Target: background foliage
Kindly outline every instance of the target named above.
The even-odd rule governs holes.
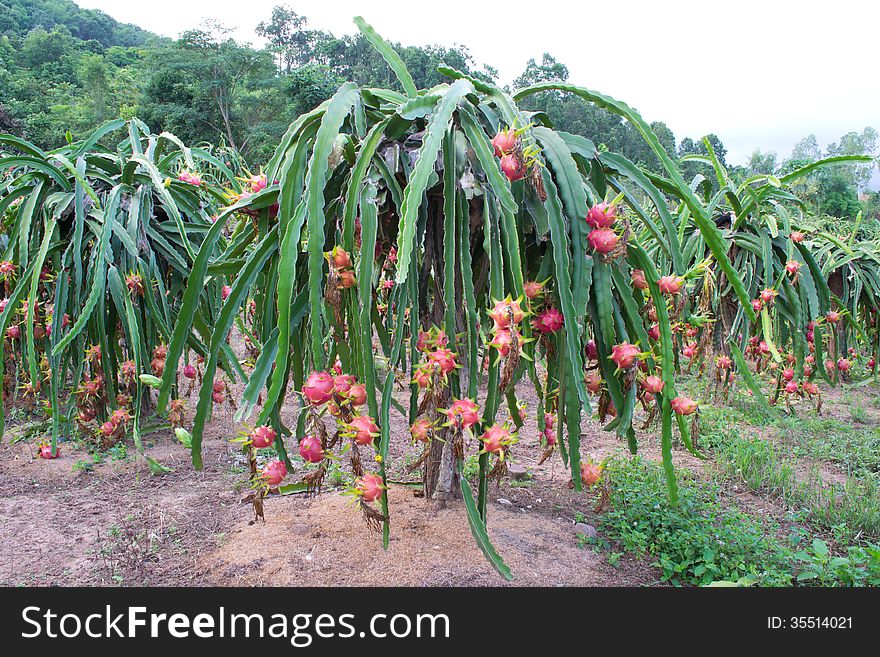
[[[223,26],[209,22],[181,34],[176,40],[161,37],[131,25],[121,24],[100,11],[82,9],[70,0],[0,0],[0,131],[16,133],[45,148],[58,144],[68,130],[80,138],[108,119],[138,117],[158,131],[170,131],[189,144],[222,141],[237,148],[251,163],[264,163],[292,120],[330,97],[343,82],[402,90],[391,72],[362,35],[340,37],[310,26],[307,19],[285,6],[277,6],[257,27],[257,33],[268,41],[262,50],[235,41]],[[614,114],[571,95],[550,91],[525,100],[522,109],[545,112],[558,130],[586,136],[640,166],[658,171],[659,162],[632,126]],[[840,218],[853,218],[860,209],[870,221],[880,216],[879,193],[865,191],[872,167],[856,165],[847,168],[821,171],[800,181],[796,192],[814,211]],[[717,135],[707,135],[717,157],[737,183],[756,173],[783,175],[807,161],[835,155],[877,152],[877,130],[869,128],[844,135],[822,153],[813,134],[801,140],[786,159],[773,152],[755,151],[746,166],[728,166],[725,147]],[[479,71],[465,46],[395,46],[418,88],[430,88],[443,81],[436,68],[442,63],[487,81],[496,81],[497,72],[489,66]],[[567,66],[546,53],[531,60],[513,85],[517,89],[539,82],[564,82],[569,79]],[[679,157],[708,154],[701,135],[677,137],[663,121],[650,124],[666,151]],[[681,170],[688,181],[699,173],[713,180],[711,169],[696,161],[684,161]]]

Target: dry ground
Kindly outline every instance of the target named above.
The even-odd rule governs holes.
[[[0,445],[0,585],[276,585],[329,586],[337,585],[490,586],[503,583],[475,547],[461,503],[441,507],[414,496],[412,488],[393,484],[390,493],[392,532],[387,554],[349,500],[331,488],[315,498],[303,495],[273,496],[266,501],[266,523],[255,523],[250,505],[240,503],[245,476],[239,451],[227,441],[236,435],[230,413],[221,409],[211,421],[204,445],[205,469],[195,473],[189,464],[188,453],[168,431],[149,435],[148,454],[174,470],[165,476],[152,476],[143,459],[133,457],[96,464],[91,472],[74,471],[73,464],[90,458],[86,450],[65,442],[60,459],[49,461],[34,458],[35,446],[24,441]],[[589,523],[596,494],[571,491],[566,471],[557,455],[538,466],[541,450],[536,441],[535,419],[530,417],[513,454],[518,462],[530,468],[531,480],[525,485],[511,485],[509,479],[492,486],[488,528],[494,544],[514,572],[514,586],[656,585],[659,576],[648,562],[625,556],[613,567],[596,551],[579,547],[574,527],[575,511],[585,512]],[[583,455],[600,459],[610,454],[626,455],[625,446],[591,419],[584,424]],[[734,485],[725,493],[740,507],[752,513],[781,515],[778,503]],[[398,415],[391,433],[399,438],[392,448],[391,463],[401,464],[417,455],[404,439],[405,423]],[[835,391],[826,398],[826,414],[848,417],[850,399]],[[640,433],[643,454],[659,459],[656,431]],[[678,449],[675,461],[695,471],[711,474],[701,461]],[[857,391],[872,403],[864,403],[871,421],[880,426],[875,390]],[[833,464],[821,464],[830,478],[842,476]],[[524,385],[519,396],[529,402],[532,394]],[[6,437],[15,437],[14,426]]]

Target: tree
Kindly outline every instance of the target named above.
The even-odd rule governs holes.
[[[61,25],[75,38],[84,41],[96,41],[102,48],[116,45],[129,47],[142,45],[156,36],[134,25],[120,23],[102,11],[82,8],[71,0],[0,0],[0,33],[23,37],[36,28],[49,32]]]
[[[305,29],[308,22],[306,18],[295,13],[288,5],[275,5],[272,10],[270,22],[260,22],[256,29],[257,34],[269,40],[268,48],[278,59],[278,69],[280,73],[290,74],[294,68],[310,63],[314,55],[313,48],[318,34],[314,31]]]
[[[0,133],[7,133],[17,135],[21,135],[21,125],[19,121],[12,116],[4,106],[0,103]]]
[[[866,189],[874,172],[874,164],[849,163],[837,166],[833,171],[815,172],[801,179],[791,189],[816,212],[822,212],[840,217],[853,217],[860,207],[859,200],[859,192]],[[815,135],[810,135],[801,139],[793,147],[791,157],[786,160],[779,169],[780,174],[786,174],[815,160],[824,157],[847,155],[875,154],[877,150],[877,130],[867,126],[861,133],[850,132],[842,136],[839,142],[829,144],[826,153],[822,152]]]
[[[876,191],[873,191],[866,193],[862,205],[865,219],[872,219],[875,221],[875,225],[880,222],[880,192]]]
[[[93,123],[101,123],[110,118],[110,83],[107,64],[102,56],[94,54],[83,55],[80,66],[80,77],[83,88],[87,95],[91,106]]]
[[[539,65],[534,58],[529,59],[525,70],[514,82],[515,87],[520,88],[529,86],[539,82],[558,81],[565,82],[569,76],[569,70],[565,65],[558,61],[548,53],[544,53]]]
[[[838,169],[823,175],[821,184],[819,205],[821,212],[840,218],[854,218],[861,208],[855,185]]]
[[[767,174],[771,175],[776,173],[777,167],[777,155],[774,151],[763,152],[759,149],[755,149],[751,155],[747,167],[747,175],[752,176],[752,175]]]
[[[676,146],[675,137],[673,132],[663,121],[656,121],[651,123],[650,127],[666,151],[671,155],[675,155]]]
[[[279,93],[280,84],[276,77],[271,53],[240,45],[228,36],[229,30],[216,23],[206,23],[203,28],[186,31],[178,41],[152,52],[149,63],[151,73],[144,91],[140,107],[143,118],[190,141],[206,140],[213,141],[218,133],[234,148],[248,154],[251,149],[251,140],[257,134],[251,130],[273,116],[284,119],[285,109]]]
[[[855,132],[850,132],[842,136],[839,143],[830,143],[827,149],[827,155],[831,156],[840,155],[854,155],[859,154],[876,155],[877,148],[878,133],[873,127],[865,127],[861,133]],[[875,165],[851,164],[843,166],[845,174],[858,190],[865,189],[870,181]]]
[[[42,65],[60,61],[65,53],[72,48],[72,40],[70,34],[66,27],[61,26],[48,33],[44,28],[37,28],[30,32],[24,40],[21,47],[20,54],[23,62],[27,67],[35,68]]]
[[[792,149],[791,160],[812,161],[819,159],[822,155],[821,149],[818,144],[815,134],[811,134],[798,141]]]

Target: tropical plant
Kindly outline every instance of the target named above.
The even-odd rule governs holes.
[[[863,214],[859,213],[848,236],[839,236],[827,231],[818,231],[817,244],[813,245],[815,256],[828,283],[830,296],[841,313],[843,321],[839,325],[836,334],[836,352],[843,355],[861,355],[868,370],[877,376],[877,360],[880,356],[880,276],[880,240],[871,237],[859,238]]]
[[[130,431],[139,450],[141,413],[150,409],[150,398],[139,378],[141,374],[162,375],[164,351],[176,318],[178,304],[195,255],[201,248],[216,206],[229,204],[220,182],[237,190],[240,184],[225,163],[204,149],[189,149],[171,134],[153,135],[143,122],[115,120],[107,123],[85,139],[48,152],[22,139],[0,135],[0,146],[10,154],[0,158],[4,178],[0,214],[3,220],[0,331],[5,337],[2,363],[4,401],[33,407],[42,399],[53,417],[49,454],[56,455],[59,435],[71,436],[74,424],[80,433],[108,448]],[[232,374],[241,367],[229,348],[223,354],[223,366]],[[193,333],[187,343],[198,354],[207,353],[202,340]],[[112,149],[102,142],[119,133],[126,136]],[[206,293],[221,296],[219,278],[207,286]],[[207,325],[213,318],[199,318],[200,325]]]
[[[729,259],[751,300],[748,306],[714,261],[714,255],[700,232],[690,221],[691,208],[681,203],[672,222],[685,248],[682,253],[683,278],[694,281],[693,294],[683,295],[676,312],[681,353],[702,372],[707,360],[716,359],[716,378],[729,384],[732,369],[738,370],[761,401],[765,400],[743,357],[751,355],[760,371],[764,366],[775,376],[774,402],[783,391],[787,400],[806,394],[800,380],[821,376],[830,382],[837,377],[837,368],[825,371],[823,353],[837,362],[837,341],[830,338],[839,333],[837,313],[845,304],[829,288],[828,271],[821,268],[816,257],[823,242],[840,243],[827,233],[812,235],[805,232],[801,201],[788,189],[791,184],[818,169],[871,160],[865,156],[834,156],[804,165],[779,178],[769,174],[757,174],[738,184],[733,181],[707,138],[703,140],[707,155],[687,155],[683,160],[709,166],[714,182],[699,174],[690,183],[698,203],[721,233]],[[646,172],[646,177],[670,195],[679,195],[670,180]],[[668,261],[676,272],[678,268],[657,245],[650,251],[659,263]],[[806,396],[813,397],[814,386],[808,384]],[[756,316],[751,319],[746,312],[750,304]],[[822,350],[827,338],[829,348]]]
[[[281,436],[309,437],[303,456],[318,461],[305,477],[309,487],[318,488],[331,459],[347,452],[355,479],[352,487],[368,520],[382,527],[386,546],[390,529],[385,469],[389,451],[391,406],[408,417],[414,439],[427,442],[421,461],[427,497],[463,496],[474,535],[489,560],[505,577],[510,573],[489,542],[485,526],[488,480],[502,472],[522,422],[514,385],[526,377],[541,399],[538,415],[548,453],[558,444],[577,488],[581,488],[581,419],[595,394],[600,417],[636,451],[633,415],[637,401],[659,408],[665,473],[672,497],[677,495],[671,454],[674,416],[685,444],[690,446],[687,417],[697,406],[676,393],[669,301],[677,292],[675,281],[664,280],[633,228],[642,223],[672,261],[682,263],[680,244],[662,193],[640,172],[579,136],[556,132],[538,117],[518,110],[516,99],[553,88],[573,93],[629,120],[654,151],[720,267],[753,317],[746,290],[729,260],[720,233],[647,124],[625,104],[579,87],[544,82],[510,96],[496,86],[446,67],[440,70],[453,81],[419,92],[398,54],[359,18],[361,31],[385,58],[406,93],[343,84],[330,100],[294,121],[266,168],[267,188],[223,212],[205,235],[192,267],[172,335],[158,399],[159,411],[166,411],[177,381],[178,363],[196,331],[207,339],[205,369],[192,429],[192,462],[201,468],[201,441],[212,407],[216,367],[234,323],[244,308],[245,330],[256,357],[235,419],[273,427],[280,459],[291,465]],[[226,221],[245,209],[254,219],[225,252],[216,248]],[[664,228],[612,176],[619,170],[643,187]],[[476,497],[461,472],[464,457],[476,447],[481,455]],[[302,393],[296,427],[285,426],[279,411],[294,390]],[[221,272],[233,280],[225,301],[206,291],[205,283]],[[370,473],[359,451],[370,445],[376,472]],[[408,409],[394,396],[409,385]],[[651,332],[648,308],[656,318],[657,334]],[[199,331],[196,318],[206,318],[210,325]],[[499,416],[506,401],[510,419]]]
[[[326,479],[342,478],[366,519],[389,543],[390,517],[387,476],[393,412],[403,416],[422,452],[411,468],[421,467],[426,498],[462,497],[472,532],[482,552],[503,577],[511,574],[487,533],[488,486],[515,456],[526,410],[517,397],[517,383],[534,387],[543,460],[559,452],[577,490],[597,484],[606,464],[581,461],[582,418],[593,413],[635,453],[639,446],[633,424],[638,403],[660,426],[662,467],[671,503],[679,496],[672,462],[674,422],[685,447],[694,453],[699,404],[675,389],[681,356],[695,362],[715,353],[725,387],[737,370],[764,408],[771,408],[745,357],[775,377],[775,395],[812,394],[826,350],[845,358],[849,342],[877,346],[877,277],[875,245],[800,230],[798,199],[785,186],[819,167],[864,160],[855,155],[826,158],[778,178],[765,174],[734,184],[707,137],[704,154],[686,156],[683,165],[710,165],[716,180],[686,179],[649,124],[623,102],[559,80],[539,82],[513,94],[450,66],[438,70],[449,81],[419,91],[400,54],[358,18],[360,32],[384,59],[403,92],[345,82],[328,100],[294,120],[261,173],[254,176],[234,148],[188,148],[170,133],[155,135],[139,120],[109,122],[85,139],[49,152],[17,137],[0,136],[2,242],[0,330],[4,335],[4,399],[7,404],[44,400],[53,422],[45,458],[56,457],[58,438],[77,429],[108,447],[130,432],[139,451],[143,421],[155,410],[166,417],[200,469],[205,428],[216,406],[228,403],[245,430],[238,438],[248,457],[255,514],[261,517],[266,489],[318,491]],[[540,94],[571,95],[623,119],[644,142],[661,173],[650,172],[584,137],[555,130],[545,113],[524,111],[518,103]],[[181,396],[183,384],[199,391],[189,430]],[[258,467],[258,451],[273,448],[278,458]],[[294,464],[285,441],[295,439],[302,463]],[[297,484],[282,483],[294,469],[305,473]],[[123,140],[111,149],[102,144],[124,131]],[[473,491],[465,463],[476,465]],[[825,277],[844,279],[838,290]]]

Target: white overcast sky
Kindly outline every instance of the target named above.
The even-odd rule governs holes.
[[[568,66],[572,82],[621,99],[640,111],[648,121],[664,120],[679,139],[716,132],[728,148],[730,163],[743,163],[754,149],[771,150],[785,158],[798,138],[815,133],[822,147],[849,131],[860,131],[868,124],[880,130],[880,3],[876,0],[844,0],[822,1],[744,0],[733,2],[671,0],[657,1],[578,2],[453,0],[412,0],[408,2],[370,2],[363,0],[286,0],[293,10],[309,19],[311,27],[327,30],[338,36],[356,32],[351,17],[361,15],[387,39],[407,45],[466,44],[478,64],[488,63],[499,70],[502,84],[512,81],[524,68],[528,59],[548,52]],[[236,29],[237,39],[260,44],[253,28],[284,0],[146,0],[76,0],[81,6],[100,9],[117,19],[172,37],[210,17]]]

